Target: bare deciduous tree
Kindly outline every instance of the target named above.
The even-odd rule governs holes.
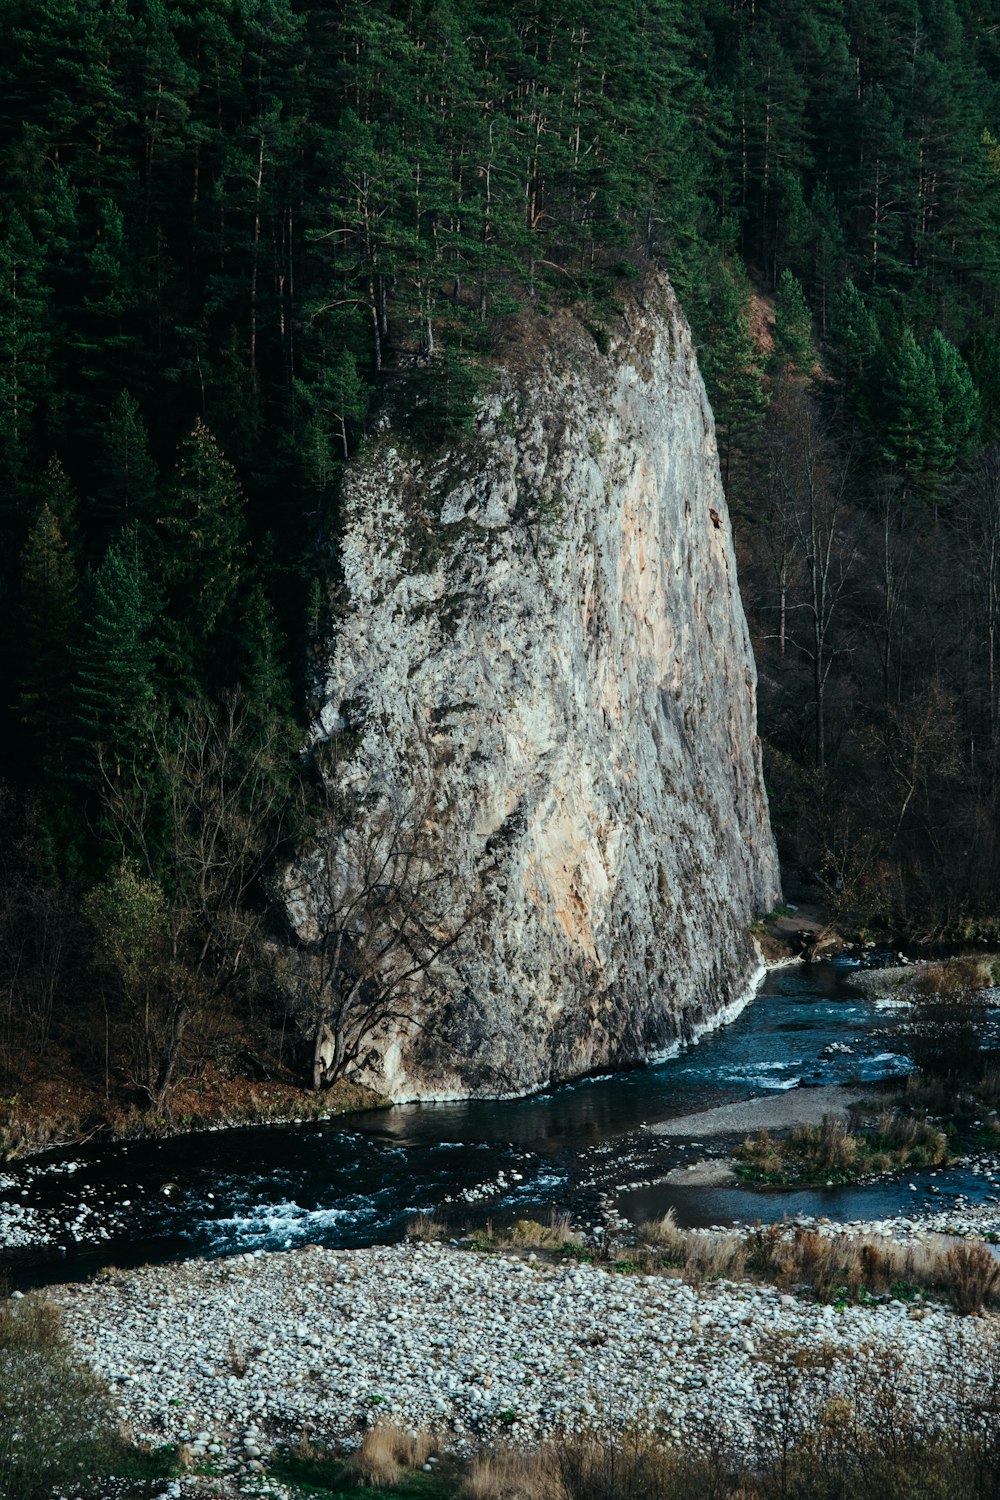
[[[907,638],[907,605],[914,545],[913,535],[905,528],[905,496],[897,476],[884,474],[877,480],[873,499],[877,525],[875,554],[878,565],[872,572],[872,581],[876,586],[869,595],[870,602],[868,610],[871,635],[881,664],[883,701],[900,703],[902,697],[904,650]]]
[[[282,755],[279,729],[251,722],[245,698],[233,694],[218,705],[198,704],[154,742],[156,776],[138,774],[126,783],[108,772],[104,803],[122,851],[122,863],[92,902],[92,913],[125,1001],[132,1077],[159,1113],[166,1108],[191,1031],[204,1034],[207,1051],[215,1051],[224,1028],[228,997],[237,985],[254,979],[249,961],[266,909],[254,893],[274,855],[287,802],[276,770]],[[124,950],[113,936],[115,909],[129,917],[117,930],[134,933],[132,947]]]
[[[42,1062],[49,1044],[60,991],[79,966],[81,935],[78,913],[71,892],[47,884],[39,875],[34,851],[38,837],[37,810],[31,799],[0,783],[0,1071],[14,1077],[23,1076]]]
[[[385,802],[377,808],[357,803],[342,810],[336,834],[296,867],[289,881],[291,902],[306,914],[296,936],[301,962],[289,985],[292,1008],[310,1041],[312,1087],[324,1088],[355,1072],[379,1037],[422,1027],[436,972],[466,933],[478,909],[473,896],[459,892],[446,867],[444,850],[433,840],[413,803],[398,809]]]
[[[845,530],[850,461],[839,453],[821,423],[815,404],[799,387],[786,383],[772,400],[775,417],[784,429],[782,460],[776,476],[785,493],[784,507],[804,565],[804,597],[794,605],[797,620],[805,620],[804,628],[793,626],[788,639],[810,663],[814,704],[815,760],[821,776],[826,770],[826,696],[829,677],[837,650],[833,628],[857,553]]]
[[[959,526],[967,542],[964,559],[968,572],[974,612],[973,638],[980,654],[981,670],[986,684],[988,730],[991,746],[995,748],[1000,738],[1000,444],[994,443],[980,450],[960,496],[958,512]]]

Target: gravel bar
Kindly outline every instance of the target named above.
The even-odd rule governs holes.
[[[716,1281],[696,1290],[675,1277],[618,1275],[586,1264],[552,1264],[530,1256],[484,1255],[440,1245],[406,1245],[355,1250],[303,1250],[113,1272],[96,1282],[49,1289],[78,1348],[116,1393],[135,1436],[156,1444],[179,1442],[239,1477],[262,1473],[270,1445],[307,1435],[325,1443],[357,1443],[365,1428],[382,1419],[437,1432],[445,1444],[462,1451],[503,1434],[524,1443],[555,1433],[648,1419],[678,1438],[710,1425],[749,1439],[749,1417],[759,1400],[760,1355],[779,1333],[810,1344],[834,1346],[845,1371],[889,1348],[901,1358],[921,1413],[947,1415],[950,1382],[968,1361],[956,1351],[992,1336],[993,1320],[962,1320],[936,1303],[835,1308],[795,1299],[768,1286]]]
[[[783,1129],[806,1124],[821,1124],[824,1117],[846,1118],[849,1106],[867,1096],[861,1091],[834,1085],[814,1088],[796,1088],[777,1094],[716,1107],[690,1115],[667,1120],[648,1127],[649,1132],[658,1136],[698,1138],[767,1129]]]

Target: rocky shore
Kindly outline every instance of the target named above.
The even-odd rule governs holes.
[[[964,1366],[993,1336],[993,1320],[959,1319],[938,1303],[886,1300],[872,1307],[827,1307],[750,1283],[713,1282],[697,1289],[672,1276],[629,1276],[578,1263],[554,1264],[529,1256],[477,1254],[447,1246],[409,1244],[350,1251],[321,1249],[111,1272],[95,1282],[52,1289],[75,1344],[116,1393],[125,1419],[139,1440],[182,1445],[193,1460],[213,1463],[240,1485],[260,1484],[275,1443],[357,1444],[364,1429],[382,1420],[433,1431],[459,1451],[504,1435],[525,1445],[553,1433],[647,1420],[679,1438],[712,1424],[748,1441],[768,1352],[783,1335],[815,1350],[826,1349],[845,1381],[886,1350],[901,1360],[920,1415],[945,1420]]]

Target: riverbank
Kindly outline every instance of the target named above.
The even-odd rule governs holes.
[[[588,1075],[554,1079],[547,1086],[525,1093],[513,1091],[473,1096],[428,1091],[411,1098],[390,1100],[363,1085],[344,1080],[321,1092],[304,1089],[292,1081],[224,1076],[212,1065],[172,1091],[169,1114],[158,1114],[140,1107],[126,1095],[106,1094],[65,1060],[61,1066],[54,1061],[53,1070],[24,1082],[5,1096],[0,1092],[0,1163],[40,1151],[81,1145],[93,1140],[108,1142],[159,1139],[195,1132],[330,1119],[340,1115],[401,1105],[461,1104],[474,1097],[509,1102],[548,1094],[553,1087],[586,1083]],[[787,953],[782,960],[766,963],[762,959],[747,977],[745,986],[734,999],[660,1052],[650,1054],[642,1066],[655,1066],[732,1023],[755,998],[770,968],[797,961]]]
[[[465,1451],[501,1437],[526,1446],[553,1434],[650,1422],[678,1441],[711,1426],[748,1445],[773,1349],[784,1339],[828,1363],[833,1386],[856,1379],[858,1367],[883,1355],[902,1362],[913,1398],[928,1424],[948,1420],[966,1364],[993,1343],[994,1320],[964,1320],[933,1300],[886,1300],[872,1307],[819,1305],[767,1286],[721,1280],[694,1287],[675,1276],[627,1276],[581,1263],[550,1264],[530,1256],[480,1255],[442,1245],[406,1245],[349,1251],[319,1249],[108,1273],[97,1282],[51,1290],[75,1345],[113,1390],[135,1439],[154,1446],[177,1445],[187,1462],[212,1462],[224,1473],[262,1475],[273,1446],[307,1441],[314,1449],[356,1445],[366,1429],[381,1421],[438,1434],[445,1446]]]
[[[201,1079],[176,1089],[168,1116],[104,1095],[92,1085],[76,1077],[38,1079],[0,1099],[0,1162],[55,1148],[81,1145],[93,1140],[112,1142],[163,1138],[195,1132],[328,1119],[346,1113],[386,1107],[387,1101],[368,1087],[343,1081],[319,1093],[286,1082],[223,1077],[211,1069]]]

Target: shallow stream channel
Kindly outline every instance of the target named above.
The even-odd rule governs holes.
[[[584,1080],[521,1100],[412,1105],[318,1122],[194,1133],[165,1140],[84,1146],[44,1153],[0,1167],[0,1276],[16,1286],[81,1278],[103,1267],[312,1245],[347,1247],[396,1241],[415,1212],[428,1212],[458,1233],[469,1226],[568,1211],[576,1221],[596,1224],[609,1209],[637,1222],[673,1207],[681,1224],[706,1226],[823,1214],[834,1220],[878,1219],[1000,1200],[1000,1186],[973,1164],[859,1185],[802,1190],[690,1186],[662,1180],[707,1155],[725,1157],[738,1137],[660,1137],[649,1127],[721,1105],[818,1085],[868,1085],[909,1072],[929,1040],[908,1006],[881,1004],[850,991],[850,971],[828,962],[775,969],[740,1016],[669,1059],[635,1071]],[[981,1011],[975,1046],[1000,1047],[999,1008]]]

